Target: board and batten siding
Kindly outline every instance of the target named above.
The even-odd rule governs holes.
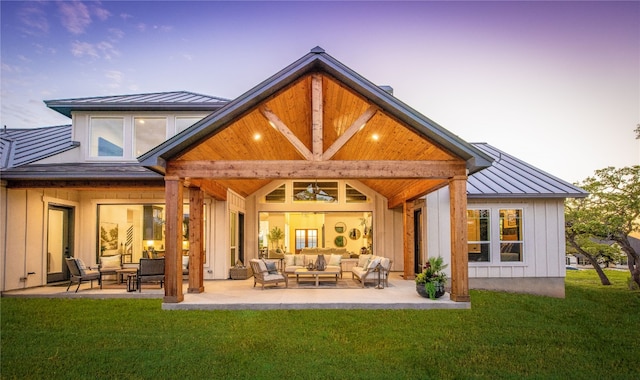
[[[524,246],[524,262],[509,262],[469,263],[470,288],[476,289],[502,290],[564,297],[565,258],[564,217],[564,199],[534,198],[524,199],[468,199],[468,209],[488,208],[492,209],[519,208],[523,209]],[[442,256],[447,263],[451,261],[450,232],[449,189],[446,187],[426,196],[427,208],[427,239],[426,243],[428,256]],[[498,232],[491,228],[492,240],[497,237]],[[493,212],[492,218],[498,217]]]

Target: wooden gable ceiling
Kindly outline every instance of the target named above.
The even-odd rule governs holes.
[[[269,167],[265,161],[274,161],[273,171],[279,170],[288,163],[303,161],[319,165],[323,163],[358,161],[358,165],[368,162],[383,162],[410,161],[419,168],[421,161],[451,163],[457,172],[464,173],[465,161],[459,158],[431,141],[424,135],[403,124],[328,74],[310,73],[300,78],[220,128],[172,160],[169,165],[175,173],[186,174],[198,164],[228,162],[237,166],[240,161],[256,167]],[[390,172],[370,171],[366,177],[357,177],[362,182],[389,199],[413,199],[446,184],[449,175],[439,176],[425,174],[424,178],[407,178],[403,173],[394,178],[394,166],[390,166]],[[275,177],[256,172],[253,176],[245,174],[217,177],[218,171],[190,171],[195,177],[202,176],[204,181],[215,181],[217,187],[229,188],[245,197],[271,182]],[[345,179],[340,173],[353,173],[348,171],[322,172],[330,178]],[[324,165],[329,169],[334,166]]]

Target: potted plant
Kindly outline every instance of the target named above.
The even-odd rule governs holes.
[[[275,248],[276,252],[280,253],[281,252],[279,243],[284,237],[284,233],[280,228],[276,226],[271,230],[267,236],[272,245],[272,248],[275,244]]]
[[[435,299],[444,295],[444,287],[447,281],[447,277],[443,270],[449,265],[443,263],[443,258],[439,256],[440,257],[430,257],[426,264],[425,264],[421,273],[417,275],[415,279],[416,285],[416,290],[421,296],[430,298],[431,299]]]

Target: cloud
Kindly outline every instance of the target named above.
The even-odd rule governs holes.
[[[21,30],[30,35],[44,35],[48,33],[49,29],[49,25],[46,14],[42,8],[36,6],[37,4],[33,3],[29,3],[29,6],[21,8],[18,12],[18,17],[21,23],[26,27]]]
[[[100,58],[94,45],[86,42],[82,42],[75,40],[77,41],[72,42],[71,53],[76,57],[81,57],[88,56],[94,58]]]
[[[0,67],[3,72],[10,73],[19,73],[22,71],[21,66],[15,65],[11,65],[4,62],[2,62]]]
[[[111,15],[111,14],[107,9],[100,7],[100,3],[96,3],[92,8],[92,13],[97,16],[96,17],[102,21],[104,21],[108,19]]]
[[[113,41],[121,39],[125,36],[125,32],[120,29],[116,28],[109,28],[108,31],[110,36]]]
[[[61,14],[61,21],[63,26],[70,32],[77,35],[84,33],[86,28],[91,24],[91,18],[89,10],[82,2],[75,1],[69,2],[63,1],[58,3],[58,7]]]
[[[108,82],[107,81],[106,87],[110,89],[118,89],[120,88],[123,81],[124,75],[123,73],[117,70],[109,70],[105,72],[105,76]]]
[[[97,44],[97,49],[102,53],[102,57],[108,60],[112,59],[114,56],[118,56],[120,55],[119,51],[115,49],[113,45],[108,42],[104,41]]]

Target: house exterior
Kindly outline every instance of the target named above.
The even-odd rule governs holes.
[[[0,135],[1,184],[0,199],[0,291],[44,285],[66,279],[63,257],[75,256],[94,266],[101,256],[120,254],[125,265],[133,265],[142,257],[165,256],[166,264],[165,302],[183,301],[181,263],[189,261],[188,292],[203,292],[205,279],[227,279],[231,267],[239,260],[245,262],[275,248],[297,253],[304,247],[339,247],[355,253],[363,248],[393,260],[393,269],[410,280],[429,256],[443,255],[449,265],[451,300],[469,301],[469,287],[564,296],[564,198],[586,196],[584,191],[547,174],[487,144],[469,144],[395,98],[387,88],[374,85],[318,47],[236,99],[231,100],[186,92],[174,92],[45,101],[47,106],[71,118],[71,125],[34,129],[5,129]],[[285,231],[283,240],[270,241],[267,236],[275,226]]]

